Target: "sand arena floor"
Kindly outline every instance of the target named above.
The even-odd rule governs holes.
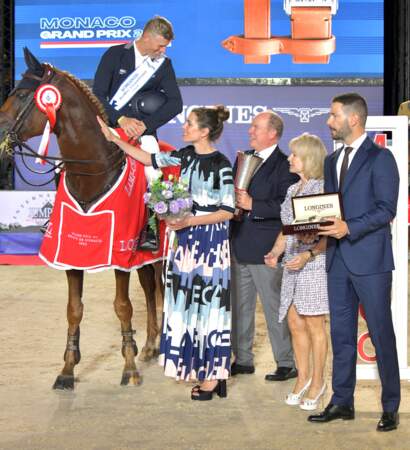
[[[349,422],[338,421],[323,425],[314,425],[305,421],[308,413],[285,405],[283,399],[294,381],[271,383],[264,382],[264,374],[274,368],[260,306],[257,313],[256,374],[249,376],[238,376],[228,382],[228,399],[215,398],[210,402],[191,402],[190,397],[191,386],[165,378],[156,363],[137,363],[145,381],[138,387],[123,387],[119,386],[123,364],[119,323],[113,311],[114,280],[112,271],[86,276],[84,294],[85,311],[81,329],[81,347],[82,359],[76,370],[77,384],[74,392],[55,392],[51,387],[63,364],[62,359],[66,338],[66,285],[64,273],[43,267],[17,267],[1,266],[0,271],[0,339],[1,359],[0,382],[0,449],[73,449],[77,450],[174,449],[184,450],[225,449],[410,449],[410,382],[402,381],[403,393],[400,428],[396,431],[384,434],[374,431],[380,412],[378,382],[360,382],[356,391],[356,420]],[[146,315],[142,292],[133,273],[131,293],[134,309],[134,326],[137,330],[137,342],[140,349],[144,343]],[[329,358],[326,376],[330,384],[331,358]]]

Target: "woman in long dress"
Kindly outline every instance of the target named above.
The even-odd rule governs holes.
[[[325,392],[324,370],[327,351],[327,338],[325,326],[325,315],[329,312],[325,263],[326,238],[315,235],[284,235],[280,232],[272,249],[265,257],[265,263],[271,267],[275,267],[284,252],[282,263],[284,267],[282,282],[279,322],[287,318],[297,365],[298,375],[293,391],[288,394],[285,401],[290,405],[297,405],[306,410],[316,410],[319,401]],[[292,197],[318,194],[323,193],[323,172],[324,160],[327,153],[322,141],[316,136],[305,133],[291,140],[289,146],[291,152],[289,156],[290,171],[299,175],[300,179],[297,183],[289,187],[284,201],[281,206],[281,220],[284,225],[290,224],[294,219],[292,204]],[[312,369],[308,368],[312,358]]]
[[[192,400],[211,400],[214,392],[223,398],[227,395],[226,380],[229,376],[231,347],[230,336],[231,324],[230,301],[230,253],[228,235],[229,223],[234,211],[234,190],[231,164],[225,156],[214,148],[213,142],[222,134],[223,122],[229,118],[229,111],[221,105],[214,108],[199,108],[193,109],[183,127],[183,141],[193,144],[173,152],[149,154],[116,138],[100,119],[102,130],[107,139],[114,142],[132,157],[144,164],[159,167],[181,165],[181,179],[187,183],[193,200],[193,214],[180,220],[167,222],[168,228],[175,232],[176,238],[170,238],[171,244],[167,255],[164,306],[159,363],[164,366],[165,375],[184,381],[198,380],[200,384],[192,389],[191,396]]]

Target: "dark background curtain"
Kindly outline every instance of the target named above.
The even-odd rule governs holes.
[[[410,58],[409,54],[410,40],[410,0],[385,0],[384,5],[384,112],[385,115],[396,115],[400,104],[404,101],[410,100],[410,82],[409,78],[410,66]]]
[[[3,104],[14,84],[14,0],[0,0],[0,105]],[[13,189],[14,183],[12,162],[11,158],[7,157],[0,160],[0,189]]]

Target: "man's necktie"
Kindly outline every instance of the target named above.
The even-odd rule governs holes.
[[[353,149],[352,147],[345,147],[344,150],[344,155],[340,172],[339,181],[339,191],[343,190],[342,189],[343,183],[348,169],[349,159],[349,155]]]

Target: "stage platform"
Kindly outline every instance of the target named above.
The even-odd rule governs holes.
[[[14,255],[8,254],[6,255],[0,255],[0,265],[9,265],[30,266],[35,266],[46,265],[37,255]]]
[[[44,235],[38,229],[31,231],[17,232],[10,231],[4,232],[0,232],[0,265],[14,265],[33,266],[44,265],[44,263],[38,256],[38,252]]]

